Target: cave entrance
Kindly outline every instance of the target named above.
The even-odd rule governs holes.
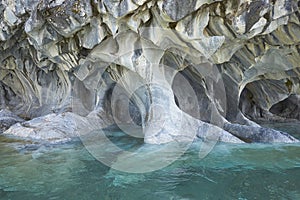
[[[298,95],[292,94],[287,98],[275,104],[271,107],[269,111],[274,114],[281,117],[289,119],[296,119],[300,120],[300,95]]]
[[[260,121],[261,120],[265,120],[270,121],[274,120],[279,121],[287,119],[300,119],[300,96],[295,94],[290,94],[290,90],[289,86],[284,79],[280,80],[264,79],[248,83],[245,87],[242,92],[240,96],[239,103],[239,108],[244,115],[251,119]]]

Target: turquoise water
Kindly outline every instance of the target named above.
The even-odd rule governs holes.
[[[274,145],[260,144],[242,144],[236,145],[219,143],[214,148],[204,159],[199,159],[198,154],[202,144],[200,140],[193,144],[187,152],[176,161],[167,167],[157,171],[140,174],[132,174],[116,171],[102,164],[93,157],[84,147],[79,139],[63,144],[52,145],[48,144],[32,143],[0,136],[0,199],[91,199],[112,200],[125,199],[131,200],[140,199],[146,200],[161,199],[179,200],[198,199],[296,199],[300,199],[300,144],[278,144]],[[141,141],[135,140],[119,133],[114,139],[117,146],[135,150],[144,146]],[[152,152],[154,146],[150,145],[143,148]],[[147,164],[151,165],[152,160],[149,160]]]

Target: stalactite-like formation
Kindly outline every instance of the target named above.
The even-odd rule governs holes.
[[[299,120],[300,76],[299,60],[300,22],[299,2],[294,0],[260,0],[256,1],[240,0],[151,0],[90,0],[52,0],[1,0],[0,8],[0,107],[13,113],[4,129],[10,127],[5,133],[37,138],[65,138],[76,135],[75,131],[87,132],[94,127],[88,124],[92,121],[102,127],[125,124],[140,127],[147,143],[163,143],[172,141],[191,140],[196,136],[203,138],[209,133],[215,135],[215,139],[228,142],[293,142],[298,140],[284,133],[261,127],[253,121],[262,120],[275,121]],[[4,123],[6,118],[0,114],[0,121]]]

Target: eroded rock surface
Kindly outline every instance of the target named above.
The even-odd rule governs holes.
[[[6,133],[16,135],[48,139],[74,136],[77,128],[87,126],[89,120],[94,122],[85,132],[98,128],[114,125],[121,127],[136,126],[141,128],[145,142],[158,144],[173,141],[192,140],[196,137],[232,142],[296,142],[296,139],[284,133],[260,127],[254,120],[299,120],[300,70],[299,63],[300,21],[299,2],[295,0],[261,0],[257,1],[239,0],[234,1],[220,0],[216,1],[208,0],[157,0],[153,1],[141,0],[126,0],[122,1],[102,0],[85,1],[81,0],[56,0],[52,1],[38,0],[2,0],[0,6],[0,107],[5,108],[22,118],[15,117],[8,123],[1,120],[1,126],[6,128],[13,125]],[[23,118],[30,122],[21,122]],[[46,132],[53,136],[48,138]],[[65,117],[60,113],[67,113]]]
[[[19,122],[23,122],[25,120],[21,118],[11,112],[7,110],[3,109],[4,110],[0,110],[0,134],[4,132],[3,131],[7,130],[9,127]]]
[[[54,142],[68,141],[71,137],[77,137],[88,133],[96,128],[96,121],[87,117],[82,117],[70,112],[56,114],[54,113],[50,114],[32,119],[32,120],[25,121],[16,123],[9,128],[9,129],[4,132],[5,134],[10,135],[17,136],[25,139],[36,140],[34,141],[44,140]],[[99,124],[102,122],[98,122]]]

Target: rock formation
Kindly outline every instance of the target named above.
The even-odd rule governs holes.
[[[115,125],[122,129],[135,127],[140,129],[145,142],[158,144],[173,141],[193,140],[197,136],[203,139],[221,140],[227,142],[296,142],[297,140],[285,133],[261,127],[253,121],[260,120],[300,120],[299,108],[300,88],[300,25],[299,2],[294,0],[163,0],[69,0],[1,0],[0,5],[0,108],[9,110],[20,118],[16,118],[6,126],[11,126],[5,133],[14,135],[45,139],[64,138],[99,128]],[[27,121],[22,123],[21,118]]]

